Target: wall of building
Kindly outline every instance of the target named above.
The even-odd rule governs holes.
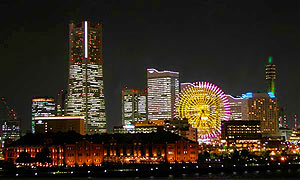
[[[101,143],[99,144],[90,142],[84,139],[73,144],[53,145],[48,147],[50,152],[49,156],[53,162],[48,165],[51,166],[63,165],[72,166],[94,165],[98,166],[104,162],[117,163],[154,163],[167,162],[171,163],[178,162],[196,162],[198,159],[198,147],[197,143],[189,141],[185,139],[181,139],[177,141],[169,143],[168,142],[155,144],[145,143],[138,141],[131,143],[118,142],[113,139],[106,143]],[[24,151],[30,154],[31,158],[35,158],[36,154],[42,150],[45,146],[29,146],[15,147],[9,147],[5,148],[5,160],[14,162],[15,164],[20,152]]]

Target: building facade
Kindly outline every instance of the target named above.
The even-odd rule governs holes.
[[[69,26],[69,80],[67,104],[67,110],[66,114],[72,116],[85,116],[85,134],[102,133],[106,132],[106,123],[105,104],[104,95],[103,72],[102,42],[102,24],[93,24],[87,21],[78,24],[72,23]]]
[[[57,116],[53,117],[36,117],[34,118],[35,126],[35,132],[38,133],[44,133],[51,132],[55,133],[60,132],[66,132],[73,131],[82,135],[86,134],[85,133],[84,128],[84,117],[82,116]]]
[[[147,117],[147,99],[146,92],[141,90],[124,88],[122,91],[122,124],[125,126],[129,126],[133,125],[134,126],[136,121],[145,121]]]
[[[243,94],[243,96],[244,100],[248,107],[248,119],[251,120],[260,120],[261,132],[263,136],[264,137],[275,137],[280,136],[279,131],[278,115],[278,111],[277,100],[275,96],[272,92],[268,92],[270,93],[249,93]]]
[[[5,160],[16,163],[18,157],[21,152],[25,152],[29,154],[31,158],[35,158],[38,152],[41,152],[44,147],[48,148],[50,153],[50,157],[52,161],[48,166],[73,166],[94,165],[98,166],[105,162],[114,163],[129,163],[152,164],[156,164],[164,162],[172,163],[179,162],[196,162],[198,159],[198,144],[172,133],[162,132],[163,133],[139,134],[106,134],[95,136],[81,136],[76,138],[68,139],[68,137],[74,137],[62,134],[62,136],[66,139],[58,142],[58,139],[64,138],[59,136],[51,139],[51,137],[33,137],[30,135],[24,137],[19,141],[13,143],[5,148]],[[26,144],[28,138],[33,139],[39,139],[36,143]],[[48,144],[43,142],[43,140],[48,142]],[[29,164],[24,164],[29,166],[34,163]]]
[[[176,97],[178,96],[179,92],[179,72],[163,71],[159,71],[155,69],[147,69],[147,87],[148,93],[147,97],[148,107],[148,120],[169,120],[173,118],[174,116],[174,108]]]
[[[223,121],[222,124],[222,139],[224,139],[228,141],[245,140],[261,140],[262,138],[260,125],[260,121],[256,120],[257,121],[242,120],[240,121],[230,120],[228,121]]]
[[[230,95],[226,95],[227,98],[229,102],[230,112],[230,116],[229,120],[242,120],[243,118],[243,111],[244,107],[243,98],[239,97],[234,97]]]
[[[163,120],[146,120],[144,121],[138,121],[133,125],[119,126],[115,126],[113,130],[114,133],[151,133],[161,132],[165,130],[164,129],[165,121]]]
[[[42,97],[40,98],[33,98],[32,101],[32,131],[34,134],[35,130],[35,123],[34,118],[37,117],[51,117],[56,116],[56,107],[55,100],[52,98],[46,97]]]
[[[249,149],[252,151],[257,151],[254,149],[258,149],[259,145],[262,140],[262,136],[261,132],[260,121],[256,120],[255,121],[243,120],[235,121],[237,120],[230,120],[228,121],[222,121],[222,125],[221,127],[222,131],[221,135],[223,140],[226,140],[227,145],[229,145],[229,147],[234,147],[239,150],[244,149]]]
[[[67,95],[67,91],[65,91],[62,89],[58,92],[57,96],[56,109],[57,116],[63,116],[65,115],[66,99]]]

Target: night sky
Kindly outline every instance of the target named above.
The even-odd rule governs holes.
[[[161,70],[180,71],[180,82],[208,81],[220,86],[226,94],[239,95],[246,92],[264,91],[266,87],[264,67],[267,61],[268,56],[273,56],[277,69],[277,80],[276,85],[280,106],[286,107],[290,124],[294,113],[300,114],[299,102],[300,54],[300,6],[299,1],[252,1],[199,0],[173,1],[112,0],[98,1],[87,0],[41,1],[20,1],[0,0],[1,11],[0,48],[1,65],[0,78],[0,96],[4,96],[9,104],[15,109],[24,122],[22,126],[23,130],[30,128],[31,114],[31,98],[38,96],[55,96],[60,89],[67,89],[68,67],[68,25],[71,20],[78,22],[85,20],[103,23],[104,84],[107,113],[107,122],[109,129],[116,125],[121,125],[121,89],[125,86],[132,88],[146,88],[146,68],[155,68]]]

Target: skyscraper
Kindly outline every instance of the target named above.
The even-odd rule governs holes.
[[[245,101],[248,106],[248,116],[249,120],[260,120],[261,124],[261,132],[263,137],[270,137],[279,136],[278,113],[277,99],[276,98],[272,92],[268,92],[270,93],[249,93],[243,94],[244,101]]]
[[[175,100],[179,93],[179,72],[165,71],[159,71],[155,69],[147,69],[147,83],[148,93],[147,97],[148,107],[148,120],[169,120],[173,118],[174,116],[174,108]]]
[[[103,73],[102,43],[102,24],[92,24],[87,21],[78,24],[70,23],[69,28],[69,80],[67,104],[67,115],[76,116],[85,116],[85,133],[89,134],[106,132],[106,124],[105,103],[104,96]]]
[[[125,126],[131,125],[135,125],[135,122],[138,121],[142,121],[146,120],[147,111],[146,92],[140,90],[134,89],[130,89],[124,88],[122,91],[122,124]]]
[[[51,117],[56,116],[56,107],[55,102],[53,98],[43,97],[39,98],[33,98],[32,101],[32,130],[33,134],[35,131],[35,127],[34,118],[37,117]]]
[[[276,66],[277,65],[273,64],[273,60],[271,56],[270,58],[269,56],[268,63],[265,68],[266,75],[267,87],[267,92],[272,92],[275,96],[276,94],[275,84],[276,76]]]

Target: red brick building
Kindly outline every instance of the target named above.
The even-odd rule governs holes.
[[[154,163],[167,162],[171,163],[178,162],[196,162],[198,159],[198,147],[197,143],[169,132],[160,132],[162,133],[140,134],[108,134],[84,136],[74,133],[66,133],[27,135],[23,137],[19,140],[14,142],[5,148],[5,160],[14,162],[15,163],[21,152],[27,152],[32,159],[32,163],[27,163],[27,165],[44,165],[33,161],[37,154],[44,148],[48,148],[49,152],[48,156],[51,160],[51,163],[46,164],[50,166],[76,166],[91,165],[100,166],[103,162],[112,163]]]

